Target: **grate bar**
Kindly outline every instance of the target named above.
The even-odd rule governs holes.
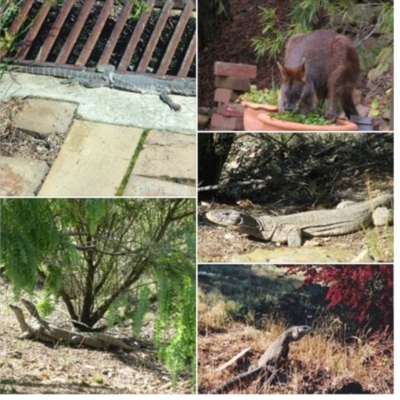
[[[186,52],[184,59],[177,75],[179,77],[186,77],[194,60],[194,58],[196,54],[196,35],[193,35],[189,46]]]
[[[41,61],[36,61],[32,62],[32,60],[18,60],[18,62],[14,65],[18,66],[18,65],[30,67],[32,66],[37,67],[48,67],[59,68],[75,70],[84,71],[95,71],[95,68],[89,68],[81,66],[68,64],[59,64],[55,62]],[[18,71],[18,68],[16,68],[16,71]]]
[[[113,4],[113,0],[106,0],[99,17],[86,44],[79,57],[76,63],[78,65],[85,65],[87,62],[105,25],[108,17],[111,11]]]
[[[99,60],[99,64],[108,64],[121,33],[127,20],[130,16],[131,11],[133,7],[133,3],[128,0],[126,1],[116,23],[116,24],[103,52]]]
[[[41,50],[36,58],[37,61],[45,61],[47,58],[57,38],[64,23],[76,1],[76,0],[65,2],[52,27],[47,38],[46,39],[41,49]]]
[[[161,64],[157,72],[157,74],[165,75],[167,72],[175,51],[178,45],[183,33],[189,19],[194,8],[194,4],[192,1],[188,1],[185,6],[170,42],[165,53]]]
[[[151,60],[152,55],[166,23],[173,6],[173,0],[166,0],[159,17],[154,30],[146,47],[145,51],[137,69],[137,72],[142,73],[146,72],[148,66]]]
[[[169,73],[175,73],[179,68],[178,77],[185,77],[193,73],[191,68],[195,60],[196,46],[196,35],[188,36],[192,31],[191,19],[195,18],[196,4],[194,0],[146,0],[146,10],[141,12],[139,20],[135,22],[129,20],[136,3],[132,0],[116,1],[110,0],[72,0],[63,2],[52,0],[25,0],[20,2],[19,12],[7,28],[7,32],[13,39],[21,40],[22,44],[17,49],[12,43],[0,53],[0,56],[21,64],[51,66],[75,69],[88,65],[92,67],[96,64],[109,64],[112,59],[119,73],[127,73],[132,62],[136,65],[136,73],[142,74],[148,72],[149,66],[155,63],[157,70],[151,71],[153,75],[163,77]],[[174,72],[168,71],[176,60]]]
[[[67,61],[80,34],[89,15],[94,3],[94,0],[86,0],[84,5],[74,26],[69,35],[67,40],[61,50],[57,58],[56,62],[59,63],[65,64]]]
[[[8,32],[10,37],[14,37],[18,32],[26,19],[34,1],[35,0],[27,0],[23,5],[20,12],[19,11],[18,15],[12,24]],[[6,53],[7,53],[8,49],[7,49],[0,51],[0,58],[3,58]]]
[[[186,6],[187,0],[175,0],[174,3],[174,9],[182,9]],[[156,0],[155,3],[155,7],[162,8],[165,0]]]
[[[52,0],[46,0],[43,4],[40,10],[36,19],[35,19],[26,36],[25,36],[23,45],[17,55],[19,57],[25,58],[29,51],[33,43],[33,42],[37,35],[52,5]]]
[[[149,17],[154,5],[155,0],[148,0],[146,3],[149,11],[143,12],[131,37],[129,41],[128,45],[119,64],[118,71],[127,71],[128,67],[134,53],[136,47],[144,30]]]

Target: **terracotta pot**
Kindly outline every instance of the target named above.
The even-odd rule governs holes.
[[[270,118],[269,113],[264,112],[257,115],[257,117],[262,124],[262,128],[259,127],[261,131],[303,131],[307,132],[314,131],[326,131],[330,132],[335,131],[358,131],[358,126],[354,123],[348,120],[340,119],[336,120],[335,124],[329,125],[318,125],[304,124],[295,122],[287,121],[282,121],[278,119],[274,118]]]
[[[271,105],[265,104],[261,104],[251,103],[245,100],[242,100],[241,103],[244,108],[243,118],[244,128],[247,131],[264,131],[264,123],[259,120],[256,116],[263,114],[267,114],[270,112],[278,112],[278,106]]]

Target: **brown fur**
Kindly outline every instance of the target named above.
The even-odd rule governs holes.
[[[329,120],[335,120],[337,116],[337,109],[340,102],[347,117],[358,115],[353,98],[353,92],[358,80],[360,72],[360,66],[357,52],[350,39],[333,31],[325,30],[319,30],[306,34],[298,34],[291,37],[286,45],[285,66],[278,63],[283,79],[283,83],[280,90],[279,111],[292,111],[299,108],[304,115],[315,109],[317,105],[317,100],[323,100],[328,99],[328,105],[325,112],[325,117]]]

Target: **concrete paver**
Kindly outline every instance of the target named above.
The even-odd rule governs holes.
[[[196,141],[194,136],[190,136],[152,130],[148,135],[145,143],[132,172],[135,175],[144,175],[157,178],[165,176],[171,178],[182,178],[195,180],[196,174]]]
[[[190,186],[179,184],[172,182],[168,181],[164,181],[157,179],[148,178],[135,175],[131,175],[124,192],[124,196],[142,196],[146,197],[155,196],[183,197],[188,196],[196,196],[196,190],[195,186]]]
[[[38,196],[114,196],[122,180],[131,160],[141,136],[142,129],[76,120],[73,124],[64,144],[47,177],[40,191]]]
[[[15,127],[21,129],[37,133],[41,135],[48,135],[52,133],[60,134],[66,132],[71,124],[73,119],[77,104],[68,103],[64,102],[34,98],[24,101],[22,111],[16,116],[15,123]]]
[[[90,89],[77,85],[63,84],[66,80],[45,76],[39,76],[13,72],[13,80],[9,74],[4,74],[0,87],[0,98],[6,100],[12,96],[35,96],[26,100],[22,110],[15,118],[15,126],[20,129],[39,134],[40,137],[60,132],[64,134],[70,129],[61,150],[39,192],[38,196],[114,196],[126,173],[144,128],[151,128],[129,179],[124,195],[141,196],[195,196],[196,162],[196,97],[172,96],[174,100],[182,105],[181,111],[174,112],[154,95],[146,95],[120,91],[108,88],[96,88]],[[15,195],[24,195],[17,191],[6,191]],[[27,175],[25,179],[30,180],[29,171],[25,171]],[[74,121],[74,116],[83,119]],[[39,182],[34,190],[37,194]]]
[[[49,170],[46,162],[28,159],[24,159],[16,157],[0,157],[0,196],[34,196],[44,178]]]
[[[175,112],[159,99],[157,95],[147,95],[107,88],[95,88],[89,89],[82,86],[65,84],[65,80],[52,77],[13,72],[12,78],[9,73],[3,75],[0,87],[0,99],[6,100],[13,96],[33,96],[79,103],[77,111],[77,115],[82,119],[113,124],[134,126],[144,128],[161,129],[171,131],[176,131],[195,135],[196,131],[197,107],[196,97],[171,95],[171,99],[183,106],[179,112]]]

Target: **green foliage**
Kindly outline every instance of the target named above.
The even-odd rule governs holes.
[[[158,288],[157,296],[159,309],[155,325],[154,342],[157,349],[159,358],[164,361],[171,375],[174,386],[179,373],[189,366],[194,378],[196,370],[195,358],[196,334],[196,321],[195,298],[196,294],[195,267],[195,235],[188,237],[186,243],[187,247],[185,253],[176,251],[161,260],[155,272]],[[169,343],[169,336],[171,330],[175,333]],[[195,227],[194,219],[191,227]],[[179,229],[175,234],[180,233]]]
[[[0,0],[0,27],[2,27],[9,24],[15,18],[19,11],[19,6],[21,2],[18,1]]]
[[[380,113],[379,108],[380,103],[378,98],[374,98],[371,102],[370,108],[370,112],[369,114],[373,117],[377,117],[379,114]]]
[[[158,306],[155,340],[160,356],[175,379],[179,371],[194,365],[195,349],[195,201],[191,199],[6,199],[1,201],[2,211],[1,229],[2,233],[1,262],[5,265],[5,272],[18,294],[21,289],[32,291],[39,276],[44,283],[46,296],[53,294],[64,301],[71,318],[92,327],[106,315],[108,326],[133,318],[135,332],[139,333],[143,323],[143,318],[149,307],[150,283],[156,281]],[[135,311],[133,315],[127,293],[139,293]],[[49,304],[45,300],[41,307],[45,313],[50,312]]]
[[[304,29],[309,30],[314,28],[319,22],[320,13],[323,11],[331,16],[339,16],[343,19],[347,11],[346,11],[354,1],[344,0],[310,0],[294,1],[292,0],[291,3],[293,8],[289,16],[291,21],[297,23],[299,29]]]
[[[109,307],[105,316],[106,318],[108,328],[111,328],[116,325],[122,324],[126,319],[130,317],[126,311],[130,306],[128,299],[125,293],[118,296]]]
[[[320,110],[318,110],[311,112],[306,115],[301,114],[299,110],[292,112],[287,111],[278,113],[271,113],[268,115],[272,118],[275,118],[284,121],[290,121],[304,124],[317,125],[332,125],[332,122],[326,121]]]
[[[261,11],[261,15],[260,16],[263,27],[262,34],[264,36],[251,39],[251,43],[255,51],[257,59],[259,59],[265,55],[270,59],[276,59],[277,57],[282,51],[287,40],[292,34],[296,32],[296,26],[291,26],[284,30],[277,28],[277,22],[276,10],[272,8],[266,8],[260,7]]]
[[[46,278],[44,288],[46,294],[58,294],[62,286],[62,282],[63,278],[62,269],[58,266],[50,263],[44,266],[42,265],[40,269],[41,271],[45,271]],[[71,255],[67,253],[65,256],[65,259],[68,260]],[[73,255],[71,258],[71,263],[74,258]]]
[[[143,325],[143,320],[145,315],[149,309],[150,303],[150,291],[149,287],[145,286],[140,291],[138,302],[136,308],[134,315],[134,319],[133,330],[135,336],[139,336],[141,329]]]
[[[386,91],[385,96],[381,97],[376,97],[372,98],[370,105],[370,109],[369,114],[372,117],[376,117],[381,116],[389,112],[390,111],[390,107],[392,94],[392,89],[390,89]]]
[[[257,59],[265,56],[269,59],[276,59],[282,52],[289,37],[296,33],[304,33],[317,29],[333,29],[339,32],[348,33],[352,31],[356,37],[357,45],[361,44],[358,50],[363,53],[363,41],[374,33],[378,33],[376,41],[376,50],[368,48],[369,54],[365,59],[364,69],[369,68],[371,61],[378,66],[380,74],[387,70],[393,63],[393,29],[394,13],[393,3],[380,0],[376,2],[362,2],[354,0],[291,0],[292,9],[289,15],[289,24],[283,27],[275,9],[260,7],[260,17],[263,27],[263,37],[256,37],[251,40]]]
[[[109,204],[106,199],[86,199],[84,205],[84,216],[87,222],[89,232],[92,236],[96,233],[98,226],[102,219],[107,216],[108,212],[108,206]]]
[[[46,317],[52,313],[55,309],[54,303],[47,297],[45,297],[36,304],[36,307],[41,317],[45,318]]]
[[[250,91],[240,96],[241,99],[244,99],[252,103],[274,105],[278,105],[278,101],[279,91],[266,88],[262,90],[257,90],[256,86],[252,85],[250,88]]]
[[[190,366],[194,378],[196,371],[196,358],[192,355],[196,355],[196,341],[195,337],[196,331],[196,312],[194,299],[196,294],[195,279],[189,276],[185,276],[182,289],[181,287],[181,297],[176,309],[172,325],[174,329],[174,335],[170,343],[166,348],[165,355],[166,367],[171,373],[173,382],[176,382],[179,372],[183,371],[188,366]]]
[[[1,255],[1,261],[6,267],[6,274],[12,283],[14,291],[18,294],[22,288],[31,293],[38,278],[38,271],[44,259],[53,259],[61,242],[67,244],[66,239],[62,233],[58,231],[51,216],[50,202],[40,200],[16,199],[5,199],[1,201],[2,214],[1,225],[2,238]],[[57,271],[58,267],[53,267],[53,271]]]
[[[14,50],[16,46],[19,41],[26,33],[30,28],[34,22],[36,18],[35,18],[20,31],[16,34],[12,35],[9,32],[9,27],[20,11],[20,9],[24,2],[21,0],[18,1],[14,0],[0,0],[0,51],[6,53]],[[4,72],[4,67],[1,71]]]
[[[139,20],[139,19],[144,12],[148,12],[150,11],[150,7],[148,6],[144,0],[130,0],[130,2],[134,4],[135,7],[132,15],[131,18],[135,21]]]

